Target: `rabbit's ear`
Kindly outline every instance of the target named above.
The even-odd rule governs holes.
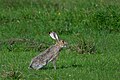
[[[52,38],[58,41],[59,41],[59,39],[56,33],[55,32],[51,32],[49,33]]]

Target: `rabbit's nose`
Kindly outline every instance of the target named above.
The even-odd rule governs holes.
[[[68,47],[66,45],[63,47]]]

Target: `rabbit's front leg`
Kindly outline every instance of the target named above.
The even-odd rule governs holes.
[[[57,53],[57,56],[55,58],[54,57],[52,61],[54,69],[56,70],[56,61],[58,58],[59,53],[58,55]]]
[[[56,58],[52,61],[54,69],[56,70]]]
[[[52,61],[54,69],[56,70],[56,61],[58,58],[58,54]]]

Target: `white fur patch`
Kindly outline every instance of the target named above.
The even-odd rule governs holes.
[[[50,35],[53,39],[58,40],[59,40],[57,34],[55,32],[51,32]]]

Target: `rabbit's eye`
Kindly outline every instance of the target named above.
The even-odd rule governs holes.
[[[64,43],[64,40],[61,41]]]

